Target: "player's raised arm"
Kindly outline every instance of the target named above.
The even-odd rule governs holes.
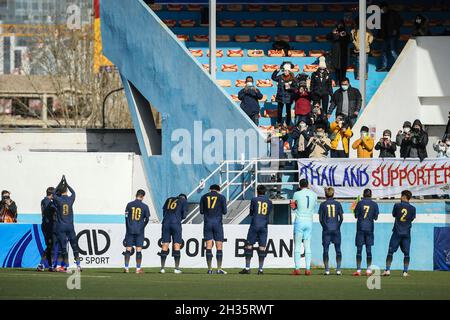
[[[74,190],[71,186],[67,184],[67,187],[68,189],[71,193],[70,197],[73,203],[75,200],[76,194]]]

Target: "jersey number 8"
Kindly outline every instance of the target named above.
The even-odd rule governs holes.
[[[68,215],[69,213],[69,205],[67,204],[63,204],[63,215]]]
[[[141,217],[141,208],[132,207],[132,220],[139,221]]]

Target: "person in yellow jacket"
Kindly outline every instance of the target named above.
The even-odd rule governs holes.
[[[357,157],[360,158],[373,158],[374,140],[369,134],[369,128],[366,126],[362,126],[361,129],[361,137],[352,144],[352,148],[357,151]]]
[[[342,114],[338,114],[335,121],[331,123],[330,127],[331,151],[331,158],[349,158],[349,146],[350,138],[354,135],[347,121],[345,121],[345,116]]]
[[[360,39],[359,24],[359,19],[357,19],[351,32],[353,47],[353,54],[355,62],[355,79],[359,80],[359,48],[360,44],[359,43]],[[366,79],[368,79],[368,58],[370,53],[371,47],[371,45],[374,40],[373,34],[370,31],[366,30],[365,48],[366,58]]]

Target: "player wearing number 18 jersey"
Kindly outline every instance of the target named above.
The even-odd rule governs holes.
[[[124,254],[125,258],[124,272],[129,273],[129,263],[132,252],[132,247],[136,246],[136,273],[143,273],[141,268],[142,256],[142,248],[145,236],[144,237],[145,228],[149,221],[150,214],[148,206],[143,201],[145,194],[144,190],[138,190],[136,194],[136,199],[133,201],[127,204],[125,211],[126,233],[124,242],[126,249]]]
[[[412,226],[412,222],[416,216],[416,208],[409,203],[409,202],[412,197],[412,193],[405,189],[401,194],[401,202],[394,205],[392,214],[395,219],[392,236],[390,240],[388,252],[386,260],[386,269],[383,274],[385,276],[390,276],[390,269],[394,253],[397,251],[399,246],[404,255],[404,263],[403,276],[408,276],[408,270],[410,259],[409,255],[410,251],[411,238],[410,231]]]
[[[245,246],[244,252],[246,264],[245,268],[238,273],[243,274],[250,274],[250,265],[253,254],[253,246],[257,241],[259,246],[258,250],[259,264],[258,274],[263,274],[263,266],[266,253],[266,245],[267,241],[269,216],[272,210],[272,203],[266,195],[266,188],[262,185],[258,185],[257,192],[258,196],[252,199],[250,205],[250,210],[249,214],[252,220],[248,231],[246,247]]]

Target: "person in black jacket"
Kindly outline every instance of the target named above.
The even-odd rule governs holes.
[[[411,35],[412,37],[425,36],[431,36],[431,33],[429,29],[429,22],[428,18],[421,14],[418,14],[414,20],[414,24],[413,31]]]
[[[383,136],[375,146],[375,150],[379,150],[380,151],[379,158],[394,158],[396,157],[395,153],[397,148],[396,142],[395,142],[391,140],[392,134],[390,130],[384,130],[383,132]]]
[[[254,86],[254,82],[253,77],[247,75],[246,80],[246,86],[238,92],[238,98],[241,102],[240,106],[242,109],[257,126],[259,125],[259,121],[260,109],[259,101],[263,96],[259,90],[259,89]]]
[[[400,28],[403,23],[402,19],[398,12],[389,8],[389,5],[385,2],[380,3],[381,13],[381,28],[379,31],[378,37],[383,40],[382,52],[381,67],[376,70],[379,72],[383,72],[388,71],[388,54],[391,55],[394,62],[398,57],[397,49],[400,32]]]
[[[329,72],[326,67],[325,57],[319,57],[319,69],[311,75],[311,79],[310,90],[314,106],[317,103],[321,104],[323,114],[327,114],[330,97],[333,93],[332,82],[331,76]]]
[[[291,110],[292,104],[294,100],[296,91],[296,82],[294,74],[291,71],[293,67],[293,63],[288,62],[283,63],[281,68],[282,74],[278,74],[280,67],[275,70],[272,75],[272,80],[278,83],[277,86],[276,102],[278,103],[277,123],[280,127],[282,124],[282,119],[283,109],[286,105],[286,124],[288,127],[291,123]]]
[[[10,197],[10,192],[6,190],[3,190],[1,194],[0,205],[0,222],[5,223],[16,223],[17,221],[17,208],[16,204]]]
[[[362,102],[361,92],[356,88],[352,87],[348,78],[344,78],[342,81],[341,86],[333,95],[331,101],[331,106],[326,117],[330,118],[332,113],[336,108],[336,115],[341,113],[345,115],[349,122],[350,128],[352,128],[356,121],[360,111]]]
[[[349,54],[348,50],[351,39],[350,35],[346,31],[345,23],[341,20],[336,26],[331,33],[327,34],[327,40],[331,42],[331,61],[330,59],[331,66],[335,73],[338,84],[345,78],[346,74],[346,70],[348,66],[348,58]]]
[[[426,147],[428,143],[428,133],[424,130],[420,120],[416,119],[413,123],[412,128],[410,122],[406,121],[403,126],[403,132],[399,131],[396,139],[397,145],[400,145],[400,154],[402,158],[419,158],[421,161],[427,157]]]

